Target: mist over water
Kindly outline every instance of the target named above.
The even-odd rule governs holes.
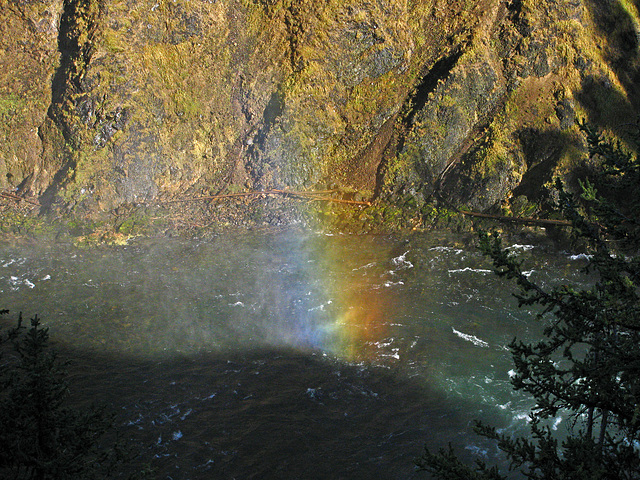
[[[512,391],[509,380],[512,363],[506,346],[515,337],[533,339],[542,329],[532,312],[517,309],[512,286],[492,275],[489,262],[473,249],[446,237],[335,236],[287,231],[275,233],[221,236],[208,241],[167,239],[141,240],[124,247],[81,249],[65,246],[0,246],[0,307],[41,316],[56,342],[77,357],[74,378],[78,393],[73,398],[102,398],[119,409],[123,427],[148,453],[164,478],[419,478],[411,464],[425,443],[436,449],[450,441],[469,454],[480,452],[492,459],[496,449],[470,434],[470,421],[480,418],[513,433],[525,427],[530,401]],[[531,262],[531,275],[543,282],[576,281],[576,259],[530,246],[513,246]]]

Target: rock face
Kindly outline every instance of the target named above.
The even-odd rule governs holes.
[[[2,135],[0,149],[0,189],[39,200],[43,211],[109,212],[123,205],[194,196],[267,189],[322,190],[330,186],[359,193],[361,197],[412,195],[419,203],[433,199],[484,210],[518,194],[534,201],[554,174],[568,174],[582,162],[582,146],[574,121],[581,117],[625,138],[624,125],[633,122],[637,111],[639,23],[638,3],[630,0],[514,0],[510,1],[372,0],[0,0],[0,112]]]

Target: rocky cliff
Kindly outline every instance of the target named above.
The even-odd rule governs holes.
[[[625,124],[636,122],[640,2],[633,0],[339,0],[0,0],[0,187],[6,197],[22,196],[41,213],[96,215],[146,205],[180,206],[182,216],[204,216],[234,223],[298,221],[299,209],[290,208],[283,197],[254,201],[240,194],[259,191],[329,192],[336,199],[399,199],[418,207],[436,202],[484,210],[522,198],[527,202],[539,201],[553,175],[567,175],[584,165],[583,145],[574,120],[583,118],[625,139]],[[187,207],[189,198],[237,194],[234,205]]]

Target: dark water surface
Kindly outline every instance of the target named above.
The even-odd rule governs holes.
[[[470,433],[471,421],[479,418],[511,433],[525,429],[530,400],[512,391],[509,380],[512,365],[506,345],[515,337],[533,339],[542,330],[531,312],[517,309],[512,286],[491,274],[489,262],[471,247],[460,246],[455,239],[423,235],[401,238],[385,236],[334,236],[295,232],[237,236],[222,236],[209,241],[160,239],[135,241],[124,247],[80,249],[69,246],[0,245],[0,307],[41,316],[57,345],[75,360],[71,369],[74,401],[84,404],[97,399],[116,408],[125,433],[141,448],[158,473],[157,478],[165,479],[408,479],[425,477],[414,471],[413,462],[425,444],[434,449],[452,442],[462,453],[484,455],[489,462],[497,456],[496,448]],[[576,281],[579,259],[530,245],[514,245],[513,249],[526,258],[533,277],[542,282]]]

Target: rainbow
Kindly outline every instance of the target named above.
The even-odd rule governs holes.
[[[301,292],[307,289],[307,293],[298,293],[297,298],[305,298],[304,307],[297,310],[287,336],[289,342],[298,347],[309,347],[321,350],[352,362],[371,361],[378,357],[380,346],[389,338],[389,313],[392,309],[392,290],[382,279],[384,269],[389,266],[373,263],[356,268],[348,261],[349,251],[355,247],[352,237],[344,242],[319,236],[313,240],[313,245],[306,244],[297,255],[296,263],[304,269],[305,285],[297,288]]]

